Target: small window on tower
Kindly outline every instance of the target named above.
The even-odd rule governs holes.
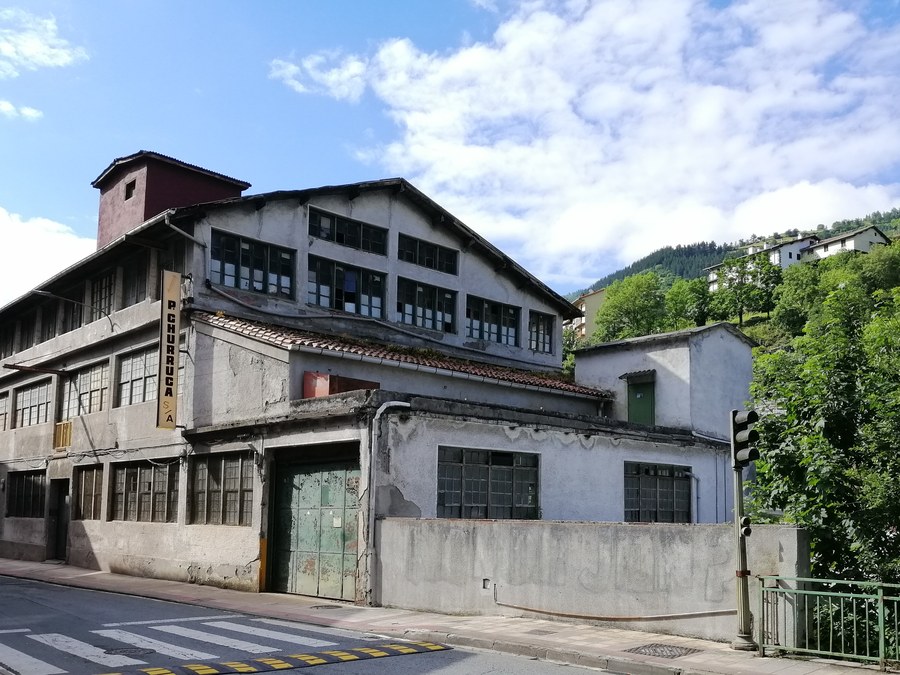
[[[136,185],[136,180],[132,180],[125,184],[125,200],[128,200],[132,198],[134,194]]]

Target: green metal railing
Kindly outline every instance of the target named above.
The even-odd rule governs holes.
[[[761,656],[766,650],[846,659],[878,664],[884,670],[891,664],[900,663],[900,585],[869,582],[766,576],[762,576],[758,612],[758,643]]]

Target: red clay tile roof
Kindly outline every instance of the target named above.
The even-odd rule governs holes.
[[[464,374],[523,386],[550,389],[572,394],[600,399],[613,397],[609,392],[578,385],[564,380],[552,373],[542,373],[480,363],[447,356],[431,350],[406,349],[330,335],[325,335],[302,330],[258,322],[217,313],[196,311],[191,314],[194,319],[213,326],[285,348],[295,347],[352,354],[365,358],[379,359]]]

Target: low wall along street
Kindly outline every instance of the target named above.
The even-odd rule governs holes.
[[[736,596],[733,525],[636,524],[546,521],[494,521],[390,518],[379,520],[376,534],[379,565],[374,587],[378,605],[460,614],[529,615],[593,620],[625,628],[727,641],[734,639],[736,626]],[[748,542],[748,563],[753,575],[809,576],[809,546],[805,532],[791,526],[755,526]],[[758,583],[752,578],[750,593],[752,611],[757,613]]]

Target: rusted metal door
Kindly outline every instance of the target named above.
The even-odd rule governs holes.
[[[275,533],[272,580],[273,590],[291,593],[348,600],[355,600],[356,583],[358,527],[357,523],[360,468],[349,464],[328,464],[324,465],[290,465],[279,467],[275,499]]]

